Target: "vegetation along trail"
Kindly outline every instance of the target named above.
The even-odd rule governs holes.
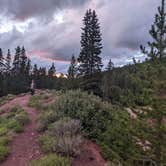
[[[30,119],[30,123],[29,124],[25,126],[25,128],[24,132],[16,136],[13,140],[11,144],[11,148],[9,157],[0,165],[3,166],[26,166],[29,160],[36,159],[42,156],[42,155],[41,151],[37,142],[38,134],[36,130],[36,125],[37,113],[35,109],[33,108],[28,107],[28,103],[29,101],[30,95],[23,95],[25,96],[17,97],[13,100],[2,106],[3,109],[6,108],[6,110],[14,105],[15,105],[19,104],[28,114]]]
[[[38,143],[39,133],[36,129],[38,124],[37,122],[38,116],[37,109],[29,107],[28,104],[31,96],[28,94],[22,94],[24,95],[17,96],[12,100],[0,107],[0,110],[4,110],[4,111],[0,116],[3,116],[2,117],[8,113],[12,110],[13,106],[17,106],[17,105],[24,109],[28,114],[30,121],[24,128],[23,132],[14,136],[10,144],[9,143],[10,149],[10,154],[0,165],[3,166],[28,166],[31,161],[34,160],[39,159],[44,156],[44,155]],[[81,154],[75,158],[72,162],[72,165],[75,166],[105,166],[106,162],[102,157],[100,153],[101,151],[99,147],[96,144],[89,140],[85,140],[83,144],[81,146]],[[46,100],[44,103],[46,104]],[[50,103],[49,101],[47,104]]]

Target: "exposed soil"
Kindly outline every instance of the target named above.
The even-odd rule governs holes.
[[[30,123],[26,126],[24,132],[16,136],[13,140],[10,146],[11,150],[10,149],[11,154],[9,156],[1,165],[2,166],[27,166],[29,161],[33,159],[37,159],[41,157],[42,155],[42,153],[39,146],[37,141],[38,135],[37,130],[36,132],[37,123],[36,125],[37,114],[36,110],[27,106],[29,101],[30,95],[26,95],[24,96],[18,97],[8,103],[3,106],[3,109],[8,111],[11,109],[8,109],[12,107],[15,105],[19,105],[25,109],[25,110],[28,114],[30,119]]]

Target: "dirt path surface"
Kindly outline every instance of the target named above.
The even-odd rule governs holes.
[[[85,143],[84,142],[82,149],[83,147],[82,153],[78,157],[73,160],[72,165],[73,166],[107,166],[106,162],[102,157],[100,153],[101,150],[100,150],[99,146],[98,146],[94,143],[88,140],[86,140]]]
[[[36,125],[37,114],[36,110],[32,108],[28,107],[28,103],[30,98],[30,95],[26,95],[18,97],[17,97],[13,100],[9,102],[0,108],[1,109],[5,109],[3,110],[9,111],[11,107],[12,107],[15,105],[19,105],[24,108],[24,109],[28,114],[30,119],[30,123],[26,126],[25,125],[25,129],[23,133],[17,135],[13,140],[10,147],[11,149],[11,153],[7,159],[1,164],[0,165],[3,166],[27,166],[29,161],[33,159],[37,159],[41,157],[42,155],[40,148],[37,142],[38,134],[36,130],[37,124]]]

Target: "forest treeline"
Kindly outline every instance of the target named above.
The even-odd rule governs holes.
[[[30,84],[32,79],[34,79],[36,83],[36,88],[43,89],[48,89],[57,88],[57,89],[61,87],[61,80],[63,80],[63,78],[59,78],[59,79],[55,76],[56,68],[55,69],[55,64],[53,62],[52,64],[48,70],[44,67],[38,67],[37,64],[32,65],[30,58],[27,56],[25,48],[23,47],[18,46],[15,50],[15,52],[14,57],[11,53],[9,49],[7,55],[4,55],[2,49],[0,49],[0,96],[6,95],[10,93],[15,94],[21,93],[29,91]]]

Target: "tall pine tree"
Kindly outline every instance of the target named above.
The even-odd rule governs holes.
[[[31,60],[29,59],[27,59],[27,62],[25,70],[25,73],[28,77],[31,73]]]
[[[166,21],[165,4],[165,0],[162,0],[162,3],[160,7],[158,7],[158,12],[155,16],[155,21],[153,25],[151,26],[151,30],[149,32],[153,40],[152,42],[148,42],[149,48],[150,46],[150,51],[147,51],[145,47],[141,46],[141,49],[144,54],[146,54],[153,60],[157,58],[163,59],[161,58],[164,57],[166,53],[165,54],[166,44]]]
[[[113,70],[114,66],[114,65],[111,59],[110,59],[106,68],[107,71],[109,71]]]
[[[9,48],[8,51],[6,58],[6,71],[5,71],[7,75],[10,75],[11,69],[11,54]]]
[[[73,55],[71,59],[71,63],[68,70],[68,78],[72,79],[75,78],[77,70],[76,67],[77,63],[76,65],[76,59],[74,55]]]
[[[26,52],[24,47],[23,46],[21,50],[20,61],[20,73],[25,75],[26,73],[26,68],[28,60],[27,55],[26,57]]]
[[[100,56],[102,48],[102,42],[101,44],[102,39],[101,36],[99,20],[98,19],[95,10],[92,11],[91,9],[87,10],[87,11],[83,20],[83,25],[81,39],[81,51],[78,60],[79,64],[80,62],[79,68],[80,76],[91,75],[97,72],[100,72],[103,65],[102,66],[102,61]]]
[[[39,72],[37,64],[35,64],[33,68],[33,75],[35,78],[39,76]]]
[[[3,52],[1,48],[0,49],[0,74],[3,74],[4,66],[4,61]]]
[[[47,68],[43,67],[39,69],[40,73],[40,76],[46,76],[46,72],[47,74],[46,69]]]
[[[51,77],[55,74],[56,70],[54,63],[52,63],[52,65],[48,71],[48,75]]]
[[[21,49],[19,46],[14,50],[16,50],[14,58],[12,71],[14,75],[16,75],[20,74],[20,66],[21,62],[20,59],[21,53]]]

